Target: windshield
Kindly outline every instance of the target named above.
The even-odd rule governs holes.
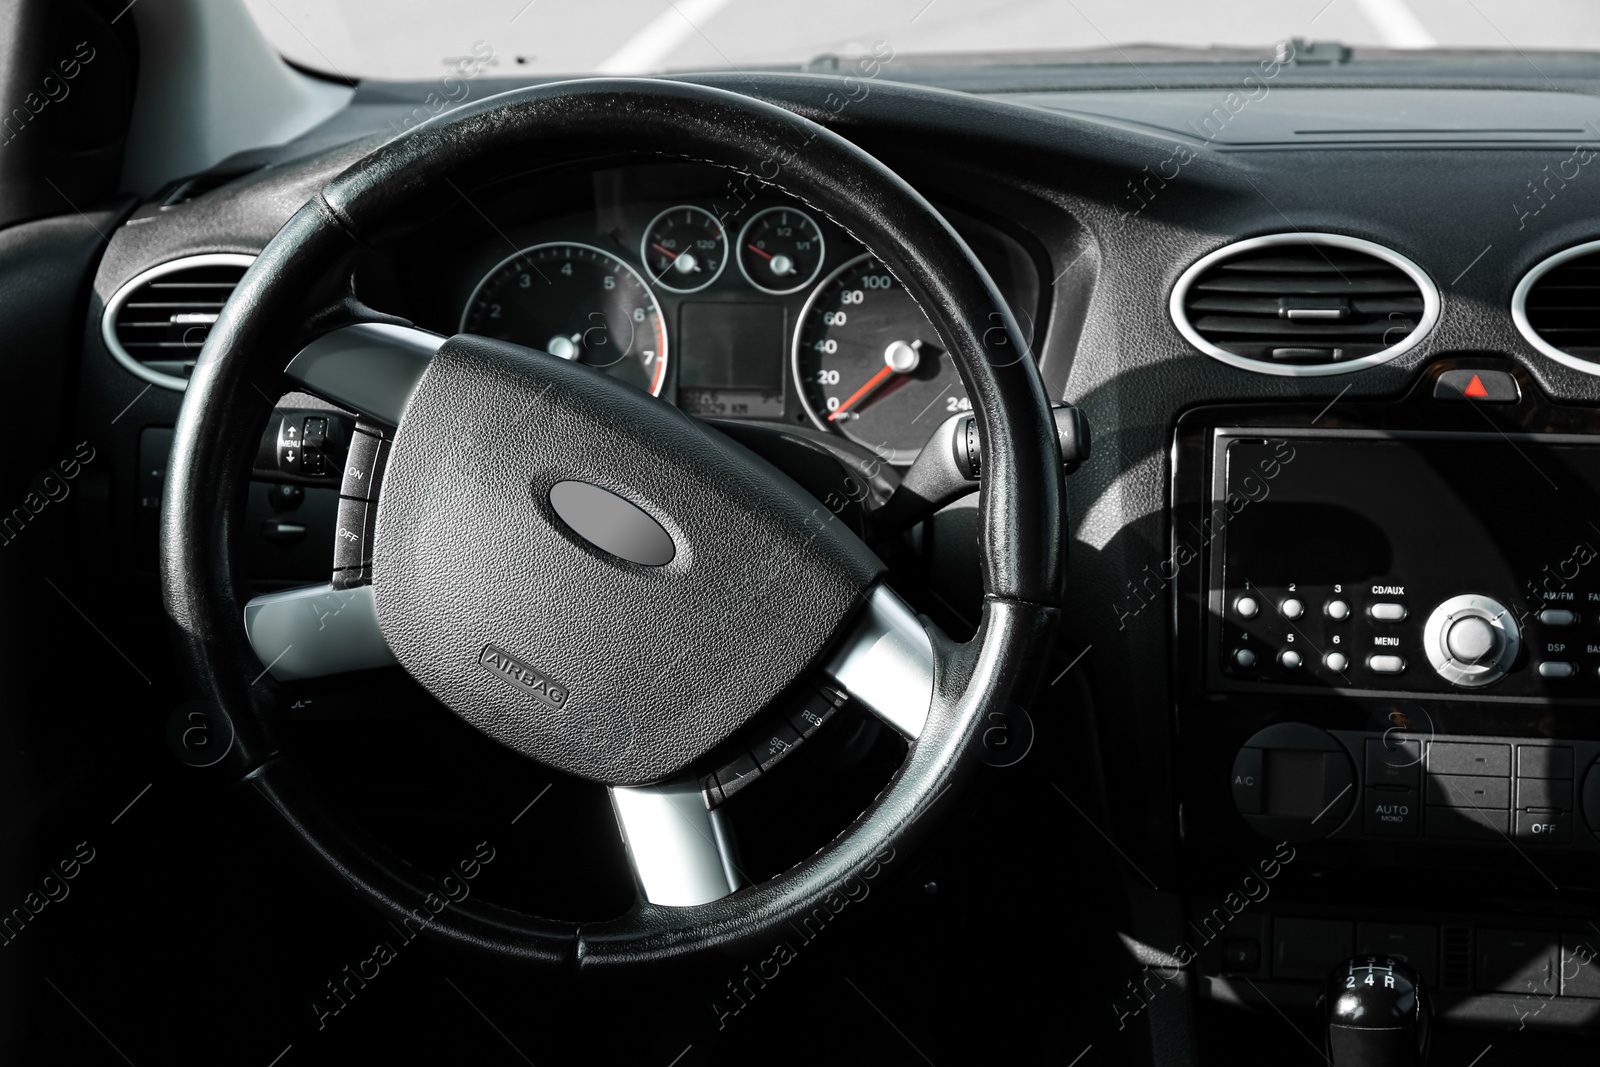
[[[1051,52],[1086,52],[1077,61],[1145,63],[1182,58],[1182,52],[1128,46],[1157,45],[1270,52],[1275,42],[1293,38],[1336,41],[1355,47],[1396,49],[1579,50],[1600,49],[1600,2],[1589,0],[818,0],[782,4],[769,0],[273,0],[243,0],[271,45],[296,65],[351,79],[429,80],[463,68],[492,77],[601,73],[628,74],[675,70],[801,65],[818,55],[983,58],[986,62],[1033,61]]]

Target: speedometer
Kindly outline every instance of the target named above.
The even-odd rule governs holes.
[[[965,388],[935,330],[909,294],[876,258],[868,254],[853,259],[827,276],[804,305],[794,338],[792,361],[796,384],[809,417],[818,427],[843,434],[893,463],[910,464],[940,422],[950,414],[972,410]]]
[[[571,242],[553,242],[525,248],[497,264],[477,285],[463,312],[460,331],[509,341],[598,368],[657,396],[665,383],[668,350],[664,318],[654,295],[637,272],[617,258],[593,246]]]

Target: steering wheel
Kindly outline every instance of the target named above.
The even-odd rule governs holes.
[[[966,244],[912,187],[845,139],[782,108],[717,89],[659,80],[595,79],[540,86],[489,98],[418,126],[355,163],[297,212],[261,253],[224,308],[199,357],[177,423],[162,518],[162,589],[189,679],[236,732],[224,766],[247,797],[396,923],[422,913],[433,936],[492,956],[606,974],[757,945],[770,931],[823,905],[848,881],[928,833],[946,793],[971,780],[989,716],[1028,701],[1064,595],[1062,460],[1043,385],[1005,302]],[[660,156],[709,163],[786,190],[852,233],[900,280],[937,327],[973,400],[981,449],[980,541],[985,597],[980,628],[970,642],[954,644],[889,589],[878,557],[790,478],[708,425],[592,368],[481,336],[440,337],[365,308],[354,296],[351,265],[362,253],[394,243],[483,185],[545,164],[613,156],[618,143]],[[608,787],[638,890],[635,907],[611,921],[581,925],[517,913],[473,897],[451,904],[440,882],[400,859],[329,802],[283,741],[291,681],[396,662],[454,714],[525,757]],[[907,758],[875,801],[825,848],[775,878],[744,885],[713,801],[693,771],[735,735],[819,699],[856,702],[909,740]],[[335,582],[243,601],[238,535],[261,426],[288,389],[305,389],[359,415],[339,523],[364,522],[364,545],[336,549]]]

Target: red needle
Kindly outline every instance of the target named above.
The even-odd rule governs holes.
[[[675,261],[677,257],[677,254],[657,243],[652,243],[652,247],[659,251],[670,259]]]
[[[846,413],[856,402],[869,393],[895,372],[893,368],[886,365],[842,403],[828,416],[828,421],[835,421]]]
[[[758,254],[769,260],[773,259],[774,255],[765,251],[753,244],[747,244],[747,247]]]

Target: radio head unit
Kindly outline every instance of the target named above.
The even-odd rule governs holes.
[[[1174,530],[1177,551],[1209,546],[1209,689],[1330,687],[1376,694],[1471,694],[1475,697],[1593,698],[1600,693],[1600,511],[1582,504],[1600,501],[1600,446],[1591,438],[1473,433],[1248,428],[1214,430],[1209,513]]]

